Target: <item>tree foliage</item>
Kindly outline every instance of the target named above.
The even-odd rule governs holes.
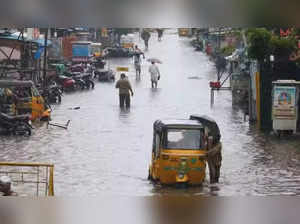
[[[255,29],[251,29],[247,31],[247,35],[248,41],[250,45],[248,49],[248,56],[253,59],[255,59],[259,61],[263,61],[267,56],[271,54],[271,45],[270,43],[272,38],[272,34],[267,30],[263,28],[259,28]]]
[[[250,58],[255,59],[259,61],[263,61],[266,59],[268,59],[271,54],[275,56],[278,59],[288,58],[292,52],[296,50],[297,44],[297,40],[296,42],[295,36],[292,35],[288,37],[281,37],[272,33],[272,32],[264,28],[258,28],[254,29],[249,29],[247,32],[247,38],[249,43],[248,54]]]
[[[292,52],[296,50],[297,42],[293,37],[285,38],[281,38],[277,36],[273,36],[270,42],[271,46],[271,52],[275,57],[280,58],[288,58],[291,54]]]
[[[225,56],[229,56],[230,55],[235,51],[235,47],[233,46],[227,46],[221,49],[221,53]]]

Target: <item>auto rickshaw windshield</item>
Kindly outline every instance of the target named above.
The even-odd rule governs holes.
[[[165,149],[179,149],[194,150],[198,150],[202,148],[201,131],[200,129],[168,129],[165,136],[164,143]]]

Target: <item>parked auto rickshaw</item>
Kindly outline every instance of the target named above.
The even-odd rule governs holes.
[[[178,28],[178,33],[180,37],[188,37],[192,35],[192,30],[189,28]]]
[[[38,119],[43,120],[49,120],[50,118],[51,110],[47,107],[43,98],[37,89],[32,81],[26,81],[4,80],[0,80],[0,90],[9,90],[10,96],[3,101],[7,101],[1,105],[7,105],[13,108],[11,115],[15,115],[30,114],[30,119],[33,121]],[[6,108],[0,108],[1,110]]]
[[[205,179],[206,173],[206,163],[208,164],[210,173],[210,183],[216,183],[219,179],[222,156],[221,158],[221,149],[222,147],[220,141],[221,136],[217,125],[215,121],[205,116],[192,115],[190,119],[180,120],[156,120],[153,127],[154,129],[152,155],[152,161],[149,170],[149,179],[153,181],[168,185],[173,184],[201,185]]]

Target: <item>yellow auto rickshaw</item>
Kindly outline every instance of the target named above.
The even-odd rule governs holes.
[[[189,28],[178,28],[178,35],[181,37],[190,37],[192,34],[192,30]]]
[[[9,100],[2,104],[12,105],[14,115],[26,114],[30,114],[32,122],[33,121],[38,119],[43,120],[49,120],[50,118],[51,110],[47,106],[43,98],[37,89],[32,81],[26,81],[4,80],[0,80],[0,90],[7,90],[1,92],[7,92],[8,89],[12,96],[9,96]]]
[[[93,56],[97,58],[103,56],[102,53],[103,55],[102,50],[103,52],[102,45],[101,43],[91,43],[91,52]]]
[[[215,121],[208,117],[204,116],[192,115],[190,119],[180,120],[156,120],[153,127],[154,129],[152,155],[152,160],[149,169],[149,174],[148,178],[153,181],[168,185],[181,183],[189,185],[201,185],[205,179],[206,173],[206,164],[208,164],[210,172],[210,182],[213,183],[218,182],[220,173],[221,161],[222,159],[221,154],[220,131]]]

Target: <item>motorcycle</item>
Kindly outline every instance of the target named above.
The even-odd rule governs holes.
[[[65,75],[73,80],[74,80],[75,84],[74,82],[74,89],[78,89],[83,90],[86,86],[86,84],[84,80],[83,80],[80,72],[74,72],[72,73],[65,73]]]
[[[72,91],[76,89],[76,83],[74,79],[65,75],[60,75],[56,78],[55,82],[62,87],[63,91]]]
[[[49,103],[61,103],[62,96],[63,92],[63,89],[56,84],[56,82],[52,82],[49,86],[48,88],[42,90],[41,93],[41,94],[45,100]]]
[[[28,115],[24,115],[10,116],[4,113],[0,112],[0,132],[4,134],[23,135],[28,134],[28,136],[30,136],[32,127],[29,123],[29,121],[30,117]]]
[[[84,72],[84,68],[83,65],[79,64],[74,64],[76,65],[72,65],[70,68],[71,73],[78,73],[76,72],[83,73]]]
[[[98,78],[99,81],[105,81],[114,82],[115,80],[115,74],[113,70],[109,69],[109,70],[102,69],[100,70],[100,69],[94,72],[95,74],[95,78]]]
[[[84,68],[84,66],[80,64],[76,64],[76,65],[71,66],[70,71],[69,73],[65,73],[67,76],[75,80],[75,83],[76,87],[82,90],[86,88],[88,89],[92,88],[93,90],[95,85],[93,81],[92,81],[94,69],[93,70],[92,66],[88,66],[87,68]]]
[[[94,76],[90,73],[85,73],[81,75],[82,79],[85,83],[85,87],[88,89],[94,89],[95,85],[95,84],[92,80],[92,76]]]

